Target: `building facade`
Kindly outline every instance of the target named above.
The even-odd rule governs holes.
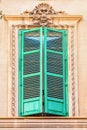
[[[87,63],[86,56],[86,42],[87,28],[86,30],[87,17],[86,10],[87,12],[86,4],[81,1],[76,0],[74,1],[65,0],[67,1],[47,0],[39,0],[31,1],[33,0],[22,2],[24,1],[7,1],[1,0],[0,3],[1,12],[0,27],[0,60],[1,58],[0,66],[1,76],[0,81],[1,85],[0,90],[0,121],[2,129],[9,128],[17,128],[19,129],[24,128],[28,129],[41,128],[47,129],[49,128],[53,129],[66,128],[70,129],[77,128],[87,128],[87,118],[86,120],[87,112],[87,104],[86,100],[87,96],[86,87],[86,71],[87,73],[86,64]]]

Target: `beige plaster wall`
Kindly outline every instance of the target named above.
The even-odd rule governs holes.
[[[86,91],[87,85],[87,48],[87,0],[84,0],[84,2],[81,0],[24,0],[0,0],[0,10],[2,10],[4,14],[19,14],[25,10],[27,9],[31,11],[34,7],[40,3],[44,2],[48,3],[53,6],[53,7],[56,11],[63,10],[67,13],[70,14],[77,15],[75,14],[82,15],[83,17],[83,18],[79,25],[78,30],[78,79],[79,87],[78,85],[79,91],[79,115],[82,116],[87,116],[87,100],[86,102],[87,96],[87,89]],[[6,35],[5,34],[7,33],[4,24],[3,20],[0,20],[0,76],[1,74],[0,79],[0,117],[3,116],[3,117],[7,116],[7,111],[8,113],[7,106],[8,102],[7,101],[7,93],[8,87],[7,83],[8,79],[8,73],[7,75],[8,69],[7,71],[8,55],[8,44],[7,44],[5,39]]]
[[[79,111],[81,116],[87,116],[87,22],[85,18],[84,18],[82,22],[81,22],[79,26],[78,41],[78,69],[79,83]]]
[[[5,37],[7,36],[3,35],[5,32],[4,33],[5,29],[3,23],[4,22],[0,20],[0,117],[5,116],[7,116],[7,81],[8,77],[7,72],[7,55],[8,51],[7,48],[7,44],[5,44],[5,43],[4,40],[5,42]]]

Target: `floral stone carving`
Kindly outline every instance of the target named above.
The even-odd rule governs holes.
[[[53,9],[53,7],[46,3],[42,3],[37,6],[36,5],[34,9],[32,9],[34,10],[30,12],[27,10],[22,13],[22,15],[31,15],[33,17],[32,21],[34,25],[39,26],[46,26],[53,25],[52,21],[52,17],[49,18],[49,15],[61,15],[66,13],[63,11],[58,11],[58,12]]]

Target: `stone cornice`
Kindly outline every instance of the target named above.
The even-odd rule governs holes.
[[[55,117],[32,117],[16,118],[0,118],[0,128],[87,128],[87,118],[67,118],[69,117],[65,118],[57,117],[53,116]]]
[[[70,15],[68,14],[64,11],[58,11],[60,10],[56,11],[54,10],[53,7],[46,3],[41,3],[37,5],[37,7],[36,5],[32,11],[27,10],[23,11],[20,15],[6,15],[5,18],[7,20],[29,20],[29,18],[32,18],[33,22],[33,24],[34,24],[38,25],[37,24],[41,26],[49,25],[50,23],[52,26],[52,21],[50,21],[54,18],[58,18],[60,20],[73,20],[80,21],[82,17],[81,15]]]
[[[56,15],[47,15],[48,18],[51,18],[49,17],[53,18],[57,18],[61,20],[68,21],[74,21],[72,20],[79,22],[82,18],[82,16],[80,15],[60,15],[54,14]],[[9,20],[29,20],[29,18],[33,18],[33,15],[6,15],[5,14],[4,19],[8,21]],[[37,16],[38,18],[38,15]]]

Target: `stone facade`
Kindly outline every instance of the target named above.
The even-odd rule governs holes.
[[[10,78],[12,73],[9,73],[13,71],[12,70],[11,65],[10,58],[12,54],[11,52],[12,46],[11,41],[15,34],[11,35],[10,36],[12,30],[11,29],[12,27],[16,29],[16,32],[18,27],[19,29],[22,23],[22,25],[24,24],[27,26],[23,28],[27,28],[28,22],[31,22],[31,17],[29,20],[27,13],[31,12],[35,7],[36,6],[41,3],[46,3],[52,6],[57,13],[58,17],[58,22],[56,19],[55,26],[59,25],[58,24],[62,25],[66,25],[66,26],[63,27],[67,29],[67,24],[69,26],[73,26],[74,24],[74,46],[74,50],[76,49],[74,57],[77,57],[73,60],[75,60],[74,65],[76,71],[74,71],[74,77],[72,78],[76,79],[75,82],[75,87],[76,85],[74,92],[76,89],[77,93],[77,96],[75,96],[76,99],[75,100],[78,104],[73,107],[79,107],[74,109],[78,109],[75,116],[84,117],[86,117],[87,115],[87,100],[86,102],[87,94],[86,88],[87,80],[86,81],[87,73],[87,60],[86,56],[87,50],[87,43],[86,45],[87,39],[87,12],[87,6],[86,4],[87,0],[85,0],[85,2],[77,0],[72,1],[68,0],[64,1],[64,0],[59,1],[55,0],[42,0],[44,1],[36,0],[27,0],[23,2],[24,1],[18,0],[13,1],[7,0],[9,1],[1,0],[0,3],[0,9],[2,10],[2,14],[0,14],[4,17],[1,19],[0,20],[0,60],[1,58],[0,67],[0,75],[1,73],[0,80],[0,85],[1,83],[0,92],[0,117],[8,117],[9,114],[11,109],[11,105],[10,102],[12,102],[12,100],[10,97],[12,93],[11,86],[12,88],[12,82]],[[70,16],[70,20],[68,20],[69,16],[68,18],[66,15]],[[69,31],[72,31],[73,27],[71,27]],[[71,78],[69,81],[69,85],[71,82]],[[70,110],[70,113],[73,113],[72,110]],[[64,15],[66,20],[64,22]],[[70,37],[69,39],[69,43],[71,41]],[[56,14],[55,13],[54,10],[52,13]],[[70,114],[70,116],[73,116],[73,114]],[[71,88],[70,86],[70,91],[72,91]],[[27,17],[24,19],[25,15]],[[79,21],[80,16],[80,22],[76,22]],[[18,25],[16,26],[11,26],[13,25]],[[50,22],[49,18],[48,21],[49,22]],[[3,13],[4,15],[4,16],[2,15]],[[72,52],[72,51],[73,50],[69,51]],[[73,99],[74,97],[74,96],[72,97]],[[14,107],[12,109],[14,109],[15,105]],[[63,17],[60,16],[62,15]],[[54,25],[49,25],[52,26]],[[71,32],[70,35],[71,37]],[[17,34],[16,37],[17,39]],[[70,101],[71,103],[71,98]],[[17,117],[17,112],[16,115]]]

